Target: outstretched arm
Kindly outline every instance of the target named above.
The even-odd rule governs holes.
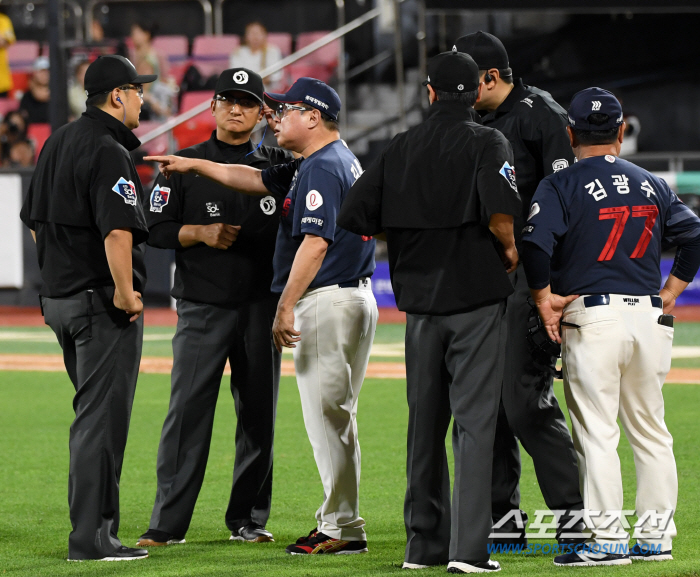
[[[227,187],[248,195],[257,196],[268,194],[268,190],[264,184],[261,175],[262,171],[245,165],[232,165],[215,163],[207,160],[168,155],[170,156],[147,156],[143,160],[158,162],[161,173],[168,179],[172,173],[193,173],[207,178]]]

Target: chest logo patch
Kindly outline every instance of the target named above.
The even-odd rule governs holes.
[[[554,172],[557,172],[564,169],[569,167],[569,163],[567,159],[557,159],[552,163],[552,167]]]
[[[213,201],[211,202],[206,202],[205,206],[206,214],[211,218],[221,217],[223,210],[223,203],[220,201]]]
[[[276,207],[276,201],[274,197],[270,196],[265,196],[267,197],[262,198],[260,202],[260,206],[262,211],[265,215],[271,215],[275,213]]]
[[[539,204],[536,202],[532,204],[528,217],[528,221],[531,219],[540,212],[540,208]]]
[[[314,211],[323,205],[323,199],[320,193],[316,190],[312,190],[307,193],[306,200],[306,206],[309,211]]]
[[[118,194],[123,198],[125,203],[136,207],[137,198],[135,186],[132,181],[127,181],[124,177],[120,177],[116,184],[111,189]]]
[[[610,163],[614,163],[615,161],[615,156],[609,155],[605,155],[605,160]]]
[[[160,185],[156,185],[153,190],[150,197],[150,211],[152,212],[161,213],[162,211],[163,207],[167,205],[169,200],[171,189],[167,187],[160,187]]]
[[[515,168],[509,165],[510,164],[506,161],[503,165],[499,172],[508,182],[511,187],[517,192],[517,188],[515,174]]]

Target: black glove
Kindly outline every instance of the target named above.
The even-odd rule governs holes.
[[[540,317],[536,306],[530,297],[527,304],[531,307],[527,325],[528,329],[527,339],[531,355],[536,363],[545,367],[554,374],[555,378],[562,378],[562,372],[556,369],[556,359],[561,355],[561,346],[557,343],[549,338],[547,331]]]

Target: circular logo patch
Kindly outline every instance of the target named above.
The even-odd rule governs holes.
[[[464,90],[464,86],[463,84],[459,84],[457,87],[458,90],[460,91]]]
[[[270,196],[265,196],[267,197],[262,198],[260,202],[260,206],[263,213],[267,215],[273,215],[276,209],[276,201],[274,197]]]
[[[308,210],[313,211],[319,208],[323,203],[323,199],[320,193],[315,190],[310,190],[306,197],[306,206]]]
[[[238,84],[245,84],[247,83],[249,78],[248,74],[244,71],[237,71],[233,76],[233,80]]]
[[[605,160],[610,163],[614,163],[615,161],[615,156],[609,155],[605,155]]]

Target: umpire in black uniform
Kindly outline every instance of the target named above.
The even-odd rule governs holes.
[[[516,436],[533,459],[537,478],[547,506],[552,510],[579,510],[583,507],[574,448],[567,424],[552,389],[556,358],[543,359],[534,357],[527,344],[528,322],[537,313],[528,305],[529,289],[523,268],[519,267],[512,276],[516,292],[508,298],[508,352],[494,453],[493,490],[493,513],[496,526],[512,510],[520,510],[520,456]],[[476,107],[481,113],[483,124],[497,129],[504,134],[513,147],[518,187],[523,203],[523,211],[515,220],[516,242],[520,247],[520,233],[528,217],[527,211],[536,188],[543,178],[572,164],[574,159],[566,131],[567,119],[566,113],[547,92],[524,84],[520,78],[513,79],[506,50],[499,38],[480,31],[457,39],[455,47],[459,52],[469,54],[478,64],[483,85],[482,96]],[[523,532],[511,516],[495,532],[521,534],[514,541],[525,542]],[[569,520],[565,514],[558,523],[561,530]],[[557,531],[557,538],[562,542],[572,542]],[[501,537],[500,542],[509,542],[514,539]],[[521,511],[523,522],[527,523],[527,515]],[[580,533],[581,525],[569,533]]]
[[[281,208],[281,200],[272,196],[250,197],[191,174],[175,174],[168,180],[159,175],[146,208],[150,232],[149,245],[176,250],[176,267],[173,297],[177,299],[178,325],[173,341],[174,359],[170,405],[161,436],[157,466],[158,488],[148,531],[139,539],[139,546],[156,546],[184,542],[206,469],[217,399],[226,362],[231,360],[231,387],[237,415],[236,450],[231,496],[225,518],[232,539],[257,542],[272,541],[272,534],[265,529],[271,506],[274,425],[281,361],[270,336],[279,296],[271,294],[272,262]],[[261,169],[293,160],[292,154],[276,147],[253,146],[249,136],[263,116],[263,79],[250,69],[238,68],[224,71],[217,82],[210,109],[218,124],[210,139],[176,154],[226,164],[242,164]]]
[[[409,407],[407,481],[404,515],[407,535],[404,569],[448,563],[448,572],[459,573],[499,570],[498,562],[490,561],[487,543],[491,527],[491,478],[493,445],[503,372],[506,332],[505,299],[514,291],[506,273],[518,264],[513,232],[513,218],[521,209],[515,181],[511,146],[499,131],[481,126],[473,106],[481,90],[477,66],[469,56],[449,51],[430,60],[427,83],[431,105],[427,121],[395,137],[377,161],[355,183],[341,209],[337,224],[362,236],[386,232],[392,283],[399,309],[407,312],[406,350],[407,390]],[[450,508],[450,482],[444,438],[453,415],[453,447],[455,459],[454,494]]]
[[[40,298],[45,321],[55,333],[62,348],[66,370],[76,390],[73,405],[76,416],[69,433],[70,461],[68,496],[72,529],[69,539],[69,560],[128,560],[148,557],[146,550],[123,547],[117,536],[119,525],[119,483],[142,348],[143,327],[141,294],[146,280],[142,244],[149,236],[140,200],[142,189],[130,152],[141,144],[131,131],[138,126],[144,83],[153,82],[157,76],[139,76],[131,62],[120,56],[100,56],[86,71],[87,110],[79,119],[53,133],[42,150],[20,217],[35,236],[42,279]]]

